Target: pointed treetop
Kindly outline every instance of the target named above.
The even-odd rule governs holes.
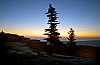
[[[70,30],[73,30],[71,27]]]
[[[3,34],[4,34],[3,28],[2,28],[0,33]]]
[[[2,27],[1,32],[3,32],[3,28]]]
[[[50,5],[49,3],[49,7],[52,8],[53,8],[51,3]]]
[[[1,32],[4,32],[2,27]]]
[[[74,32],[74,31],[71,27],[70,30]]]
[[[55,8],[51,6],[53,5],[51,4],[49,4],[49,9],[51,9],[55,10]]]
[[[52,4],[49,4],[50,9],[52,6]]]

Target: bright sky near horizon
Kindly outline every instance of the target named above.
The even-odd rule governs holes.
[[[49,3],[50,4],[52,4],[54,8],[55,7],[57,12],[59,13],[58,15],[59,19],[57,20],[61,23],[58,25],[58,29],[61,34],[61,36],[65,36],[69,34],[66,33],[68,32],[70,28],[73,28],[78,36],[89,37],[100,37],[100,0],[0,0],[0,26],[1,30],[3,28],[5,32],[13,33],[21,35],[32,36],[44,36],[43,34],[45,33],[44,29],[49,27],[48,23],[47,25],[48,19],[45,14],[47,11]]]

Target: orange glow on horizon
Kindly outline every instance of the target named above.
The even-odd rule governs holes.
[[[32,31],[28,30],[29,31],[23,30],[19,30],[21,31],[15,30],[12,31],[11,29],[10,32],[8,30],[4,30],[5,33],[17,34],[18,35],[30,37],[35,38],[33,37],[37,38],[41,37],[42,39],[42,37],[46,38],[47,36],[42,34],[46,33],[43,31],[40,32],[38,31],[39,32],[35,31],[36,32]],[[76,36],[81,37],[89,38],[93,38],[100,37],[100,33],[85,33],[79,32],[75,32]],[[60,32],[60,36],[63,37],[67,37],[68,35],[68,33],[66,32]]]
[[[90,33],[91,34],[85,33],[82,34],[81,32],[80,34],[76,35],[77,37],[88,38],[93,38],[100,37],[100,34],[96,34]],[[32,37],[38,37],[36,38],[41,37],[49,37],[46,35],[40,34],[42,35],[38,34],[40,35],[34,35],[33,33]],[[68,34],[64,35],[65,34],[59,36],[63,37],[68,37]]]
[[[81,37],[92,38],[100,37],[100,34],[98,33],[79,33],[78,35]]]
[[[75,32],[75,36],[80,37],[89,38],[93,38],[100,37],[100,33],[89,33],[83,32],[85,33],[81,32]],[[68,35],[68,33],[66,32],[61,32],[61,36],[67,37]]]

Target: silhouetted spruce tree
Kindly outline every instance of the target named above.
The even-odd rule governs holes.
[[[55,7],[54,9],[50,3],[49,8],[47,13],[46,13],[48,18],[49,18],[47,25],[48,24],[51,26],[47,29],[45,29],[45,32],[48,32],[44,34],[47,35],[48,35],[49,39],[48,37],[47,41],[50,42],[51,45],[59,45],[60,43],[59,37],[60,33],[56,31],[59,29],[55,28],[58,26],[56,25],[60,23],[57,21],[57,18],[59,17],[56,16],[57,14],[55,10]]]
[[[71,27],[69,33],[68,31],[69,37],[67,39],[69,40],[68,45],[76,45],[75,42],[76,44],[75,39],[76,41],[74,31]]]

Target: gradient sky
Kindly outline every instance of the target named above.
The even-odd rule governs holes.
[[[73,28],[78,36],[96,37],[99,37],[100,35],[100,0],[0,0],[0,26],[1,30],[3,28],[5,32],[13,33],[21,35],[41,36],[45,33],[44,30],[46,28],[48,28],[48,24],[47,23],[48,19],[44,13],[46,13],[48,8],[48,5],[51,4],[57,9],[55,10],[59,13],[58,15],[59,19],[57,20],[61,23],[58,26],[59,31],[61,34],[61,36],[65,36],[68,35],[67,33],[71,27]]]

